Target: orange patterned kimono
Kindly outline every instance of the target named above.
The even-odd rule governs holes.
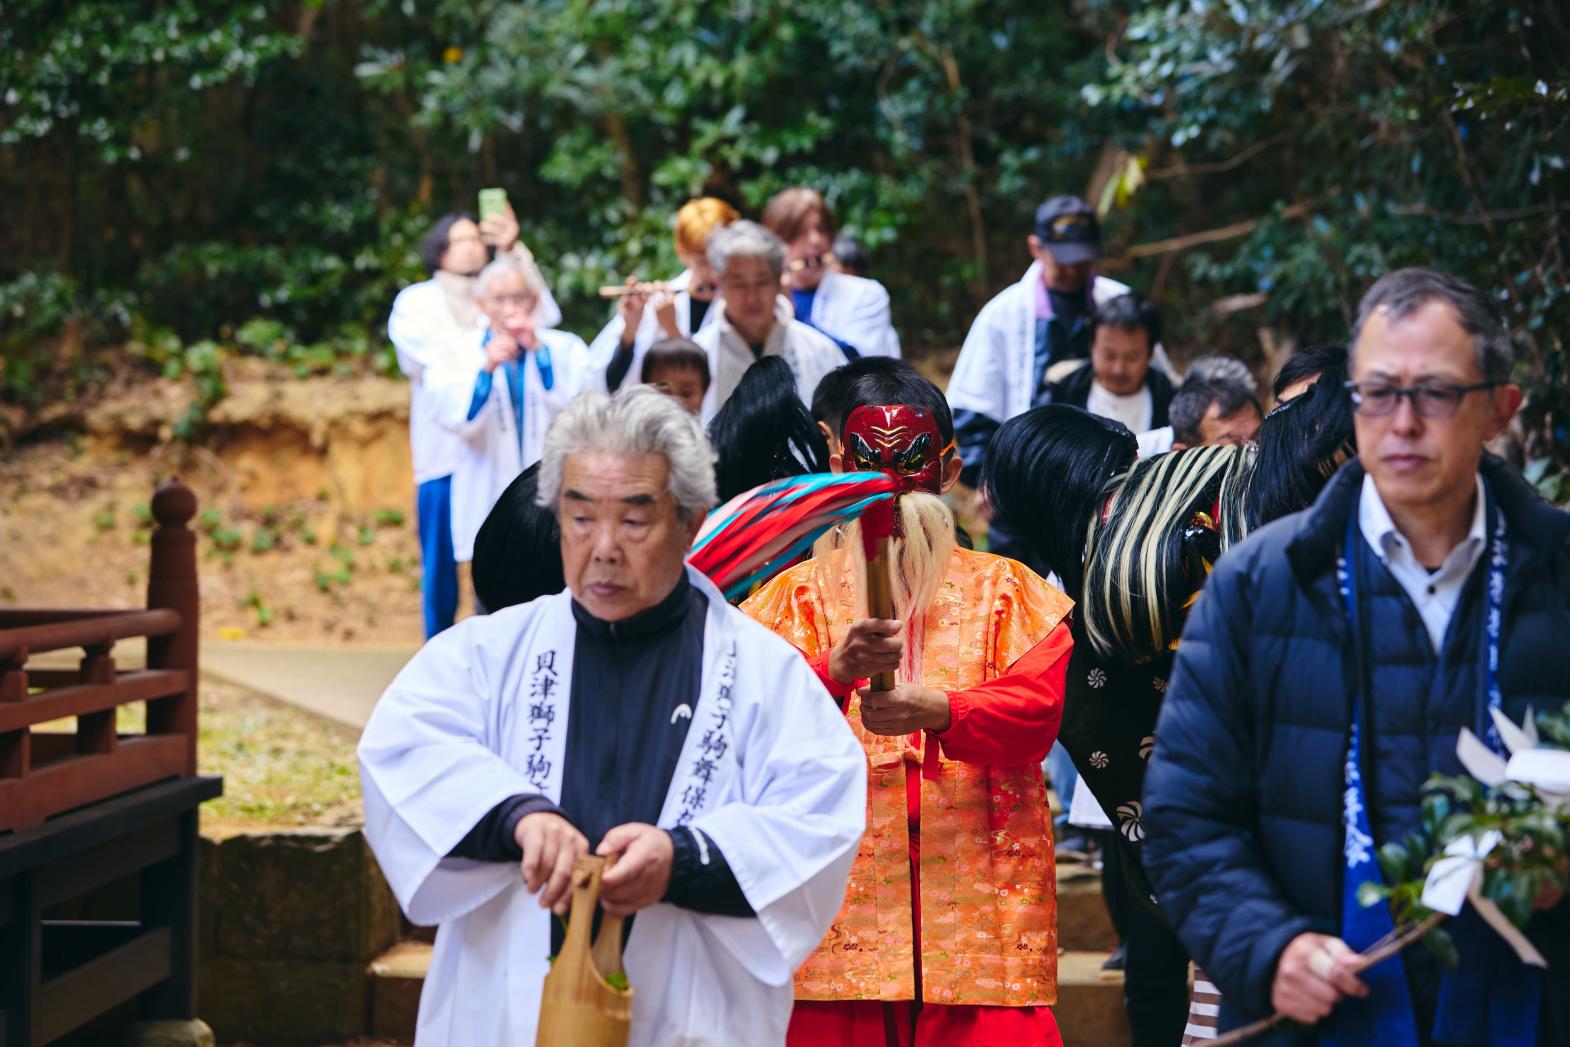
[[[824,941],[796,975],[796,997],[802,1001],[913,1000],[916,989],[915,949],[919,940],[922,998],[926,1003],[1018,1007],[1055,1003],[1057,942],[1054,858],[1047,796],[1039,761],[1009,767],[950,759],[939,733],[884,738],[862,729],[858,697],[852,693],[845,711],[869,758],[868,827],[850,877],[846,901]],[[997,677],[1051,633],[1072,607],[1069,599],[1019,563],[1000,557],[956,548],[925,620],[921,684],[953,693]],[[742,609],[817,660],[826,654],[859,616],[853,571],[826,587],[815,559],[787,571],[745,602]],[[919,939],[915,935],[910,863],[911,824],[907,804],[907,766],[922,765],[919,802]],[[1040,695],[1041,703],[1061,702],[1061,693]],[[1052,739],[1037,740],[1043,755]]]

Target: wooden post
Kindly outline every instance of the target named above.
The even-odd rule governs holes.
[[[169,977],[143,993],[140,1002],[141,1017],[145,1020],[167,1020],[190,1019],[196,1016],[196,970],[198,946],[198,812],[195,808],[177,814],[179,848],[176,854],[140,872],[140,913],[143,927],[168,927],[171,945]]]
[[[24,726],[18,730],[0,734],[0,779],[8,778],[19,779],[28,776],[31,765],[30,729]],[[8,660],[0,659],[0,702],[22,702],[28,697],[28,682],[25,667],[29,653],[23,648]]]
[[[897,498],[871,505],[861,516],[861,534],[866,567],[868,613],[870,617],[893,620],[895,616],[892,582],[892,540],[895,522]],[[896,684],[895,672],[881,672],[873,675],[869,682],[870,691],[890,691]]]
[[[76,737],[76,750],[79,755],[112,753],[117,744],[116,708],[79,715]],[[110,645],[85,648],[78,678],[82,684],[109,685],[115,683],[116,673]]]
[[[187,765],[184,774],[196,774],[198,690],[199,592],[197,573],[195,534],[185,525],[195,516],[197,505],[194,493],[175,478],[157,488],[150,505],[157,527],[152,536],[147,598],[148,609],[173,609],[181,615],[181,626],[175,633],[147,639],[147,668],[186,670],[188,677],[187,689],[180,695],[148,702],[147,734],[182,734],[186,736]]]
[[[30,1046],[34,1041],[34,1025],[38,991],[42,983],[42,908],[34,871],[25,870],[0,882],[0,891],[6,892],[10,921],[0,928],[0,965],[6,973],[0,980],[0,1008],[4,1009],[0,1022],[0,1043]]]

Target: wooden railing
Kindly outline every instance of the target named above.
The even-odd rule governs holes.
[[[159,487],[151,501],[154,520],[146,610],[0,609],[0,834],[39,825],[52,816],[164,779],[196,774],[199,603],[194,535],[187,525],[196,512],[195,494],[176,480]],[[147,638],[145,668],[118,669],[111,651],[117,641],[137,637]],[[115,726],[118,707],[146,702],[146,733],[122,735]],[[63,650],[82,651],[77,668],[48,668],[29,663],[38,654]],[[36,725],[74,715],[76,732],[35,732]]]

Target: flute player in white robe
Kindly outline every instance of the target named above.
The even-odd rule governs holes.
[[[682,562],[708,506],[714,504],[713,454],[698,422],[671,399],[647,387],[630,387],[613,398],[588,393],[569,406],[547,434],[539,481],[541,503],[557,508],[567,592],[459,623],[426,645],[384,694],[359,743],[368,840],[411,921],[440,927],[420,1006],[417,1040],[421,1045],[532,1045],[552,942],[552,910],[565,911],[572,860],[587,850],[620,856],[602,883],[605,910],[632,916],[624,963],[633,990],[633,1044],[783,1044],[792,1003],[792,973],[822,938],[839,907],[865,822],[866,759],[840,713],[796,650],[726,604],[710,583]]]

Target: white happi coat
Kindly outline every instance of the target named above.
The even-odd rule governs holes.
[[[861,356],[883,356],[899,358],[901,354],[899,337],[892,323],[889,293],[879,281],[843,273],[829,267],[825,272],[813,298],[811,325],[853,346]]]
[[[634,338],[632,362],[623,383],[636,383],[640,381],[643,358],[651,346],[667,336],[657,319],[653,306],[650,302],[645,308]],[[621,317],[617,312],[589,345],[590,356],[595,366],[603,369],[608,366],[619,344],[625,325]],[[690,337],[694,334],[691,321],[692,299],[689,292],[692,276],[690,270],[683,270],[681,274],[666,283],[675,292],[673,305],[678,329],[683,336]],[[712,325],[718,313],[718,300],[711,302],[699,326],[700,330]]]
[[[798,394],[809,407],[818,383],[825,375],[847,362],[845,355],[832,340],[812,327],[793,318],[793,310],[788,299],[781,294],[775,302],[775,323],[765,342],[763,355],[784,357],[796,378]],[[717,320],[694,336],[694,340],[708,355],[712,381],[703,401],[701,419],[707,425],[736,388],[746,370],[756,361],[746,340],[736,332],[725,315],[722,300],[711,306],[711,314],[718,312]]]
[[[688,579],[708,597],[700,693],[658,825],[691,825],[719,847],[756,917],[709,915],[660,903],[637,913],[623,960],[633,992],[633,1045],[782,1045],[792,1005],[794,971],[818,944],[840,906],[865,822],[866,757],[843,717],[795,648],[727,604],[710,582],[689,567]],[[367,838],[410,921],[440,927],[419,1008],[417,1042],[424,1047],[526,1047],[533,1044],[551,940],[551,915],[525,890],[517,863],[448,858],[447,854],[495,805],[519,793],[560,800],[576,630],[569,591],[485,616],[470,618],[434,637],[398,675],[378,704],[359,743]]]
[[[437,398],[430,393],[427,374],[434,370],[449,368],[462,359],[466,343],[485,322],[477,312],[475,326],[461,326],[447,305],[445,292],[435,278],[408,286],[396,296],[388,322],[387,333],[395,348],[400,368],[411,384],[410,441],[415,485],[453,474],[462,455],[461,438],[441,423]],[[546,287],[536,306],[534,318],[538,327],[553,327],[562,321],[560,309]]]
[[[1020,281],[998,293],[982,308],[966,337],[947,388],[948,401],[954,410],[971,410],[1002,423],[1030,409],[1040,376],[1034,371],[1036,288],[1041,279],[1041,262],[1033,262]],[[1125,284],[1097,275],[1092,286],[1092,300],[1097,307],[1130,291]],[[1178,380],[1163,346],[1156,345],[1151,362],[1174,379]]]
[[[495,369],[489,398],[473,420],[467,419],[475,385],[487,357],[482,343],[486,326],[464,338],[451,363],[429,373],[428,382],[440,425],[458,438],[458,457],[452,475],[452,534],[455,560],[462,563],[472,559],[475,538],[488,513],[513,479],[542,456],[544,434],[555,417],[581,392],[604,388],[603,371],[591,367],[586,346],[575,334],[554,329],[537,329],[540,344],[549,349],[553,382],[551,390],[545,390],[535,350],[520,357],[524,388],[523,440],[520,448],[517,419],[503,368]]]

